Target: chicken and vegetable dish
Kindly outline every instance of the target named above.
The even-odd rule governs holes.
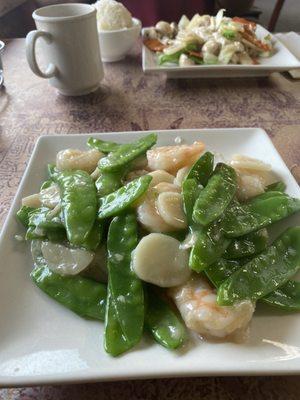
[[[176,64],[182,67],[203,64],[249,64],[247,65],[259,64],[259,59],[263,57],[270,57],[273,52],[273,48],[271,36],[267,35],[263,38],[257,37],[256,30],[256,23],[242,18],[237,17],[231,18],[223,16],[225,10],[220,10],[216,16],[202,15],[196,14],[190,21],[186,16],[182,16],[178,24],[174,22],[170,23],[164,21],[160,21],[153,27],[144,29],[143,38],[144,45],[158,56],[158,64]]]
[[[300,227],[290,227],[272,242],[269,237],[269,229],[274,223],[300,211],[300,200],[287,195],[284,182],[274,182],[270,165],[256,159],[240,155],[233,155],[231,160],[217,162],[214,154],[205,150],[205,144],[200,141],[190,144],[156,147],[157,135],[149,134],[131,143],[121,144],[89,137],[87,150],[65,149],[58,153],[54,164],[48,165],[48,178],[37,193],[24,198],[16,217],[26,227],[25,239],[30,242],[34,266],[31,275],[33,282],[50,297],[84,318],[104,321],[104,348],[110,355],[117,356],[139,344],[144,332],[167,349],[177,349],[187,341],[189,329],[202,337],[225,339],[246,330],[253,316],[257,301],[288,311],[300,311],[300,284],[292,278],[300,267]]]

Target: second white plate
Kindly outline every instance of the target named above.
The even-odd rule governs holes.
[[[261,26],[257,24],[257,37],[262,38],[269,34],[272,36],[272,40],[275,48],[275,52],[271,57],[259,59],[260,64],[256,65],[236,65],[232,64],[224,65],[198,65],[186,67],[180,67],[176,65],[168,65],[162,66],[158,65],[156,54],[143,46],[142,53],[142,59],[143,71],[146,73],[166,73],[168,78],[213,78],[217,77],[221,78],[266,76],[274,72],[288,71],[287,70],[300,68],[300,61],[287,49],[285,45],[278,40],[265,29]]]

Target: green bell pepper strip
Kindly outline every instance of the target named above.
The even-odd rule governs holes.
[[[192,248],[189,259],[189,265],[191,269],[197,272],[200,272],[204,270],[210,265],[216,262],[222,255],[231,242],[231,240],[225,237],[223,233],[219,227],[219,221],[216,221],[209,226],[200,228],[196,233],[196,242]]]
[[[103,153],[108,153],[116,150],[119,148],[120,144],[113,142],[108,141],[104,141],[100,139],[95,139],[97,138],[90,137],[87,142],[87,144],[90,148],[95,149]]]
[[[268,243],[268,233],[266,229],[261,229],[261,230],[254,232],[248,234],[238,238],[233,239],[225,251],[223,257],[227,259],[236,259],[253,256],[260,253],[267,247]]]
[[[132,143],[120,145],[116,150],[110,153],[105,157],[100,159],[98,165],[99,169],[103,172],[113,172],[122,170],[125,166],[144,153],[156,143],[157,139],[157,134],[150,134]]]
[[[295,213],[300,210],[300,199],[292,198],[285,194],[278,192],[267,192],[243,204],[241,204],[234,202],[228,207],[222,221],[222,227],[227,237],[237,237],[242,236],[272,224]]]
[[[44,181],[40,188],[40,191],[50,187],[53,183],[53,181],[51,180],[48,180]]]
[[[174,63],[178,64],[180,56],[183,54],[185,54],[190,51],[196,51],[200,48],[199,47],[196,43],[189,43],[187,46],[180,50],[175,53],[171,54],[161,54],[158,59],[159,63],[159,65],[161,65],[165,63]]]
[[[46,266],[36,266],[32,271],[30,275],[34,283],[44,292],[52,298],[82,317],[90,318],[104,321],[106,301],[107,292],[106,285],[94,281],[80,276],[62,276],[53,272]]]
[[[266,191],[272,191],[285,192],[286,186],[287,185],[283,182],[281,181],[277,181],[279,182],[276,182],[267,186]]]
[[[284,311],[293,312],[300,312],[300,282],[294,281],[289,281],[278,289],[261,299],[261,301],[271,306],[274,306]]]
[[[29,221],[30,213],[36,209],[31,207],[26,206],[22,206],[17,212],[16,215],[17,219],[26,227],[29,225]]]
[[[182,345],[186,338],[186,333],[184,325],[166,301],[149,285],[147,288],[147,307],[145,317],[145,327],[152,335],[157,342],[168,349],[177,349]]]
[[[142,282],[136,276],[131,267],[131,254],[137,244],[137,222],[134,214],[124,214],[113,219],[109,228],[107,241],[108,261],[108,270],[109,278],[108,293],[112,300],[107,303],[111,306],[108,307],[105,334],[105,347],[107,352],[113,355],[119,355],[119,350],[114,347],[114,341],[110,340],[111,330],[110,325],[115,326],[116,322],[108,320],[113,311],[109,308],[114,308],[122,334],[126,338],[126,343],[132,347],[140,341],[143,332],[144,314],[144,298]]]
[[[206,186],[213,172],[214,162],[214,156],[213,154],[209,152],[205,152],[193,165],[190,170],[185,179],[186,180],[190,179],[194,179],[196,180],[198,184],[200,184],[204,187]]]
[[[219,163],[204,189],[200,193],[198,199],[196,200],[193,212],[193,218],[194,222],[206,226],[221,216],[224,212],[234,197],[237,187],[237,178],[234,169],[223,163]]]
[[[101,197],[105,196],[115,191],[121,187],[122,185],[122,178],[124,174],[124,171],[119,171],[115,172],[109,172],[101,173],[101,174],[98,178],[95,183],[97,190],[98,196]]]
[[[60,186],[61,199],[64,221],[69,242],[74,245],[83,245],[94,225],[96,217],[98,204],[96,188],[94,182],[87,172],[79,170],[72,170],[70,171],[64,171],[55,176],[55,182]]]
[[[103,219],[120,214],[120,213],[134,204],[136,200],[142,196],[146,191],[152,179],[151,175],[144,175],[130,182],[116,191],[100,199],[100,206],[98,216],[99,220]]]
[[[233,273],[219,288],[217,300],[219,305],[233,305],[236,301],[247,300],[255,301],[265,296],[286,283],[297,271],[300,267],[300,227],[293,227],[287,229],[274,243],[263,252],[251,260],[240,269]]]

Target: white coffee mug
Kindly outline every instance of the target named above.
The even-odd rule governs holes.
[[[73,3],[68,4],[52,5],[37,9],[32,13],[38,30],[29,32],[26,39],[26,54],[29,65],[33,72],[40,77],[48,79],[51,85],[58,89],[59,92],[65,95],[81,95],[89,93],[97,89],[103,77],[103,68],[101,60],[99,42],[96,21],[96,11],[93,6],[85,4]],[[38,38],[44,39],[42,49],[43,55],[48,65],[45,71],[42,71],[37,62],[36,55],[36,42]]]

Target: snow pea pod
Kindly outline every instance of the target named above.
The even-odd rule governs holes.
[[[40,191],[49,187],[53,184],[53,181],[51,180],[48,180],[44,181],[40,188]]]
[[[156,143],[157,139],[157,134],[150,134],[132,143],[120,145],[116,150],[110,153],[105,157],[101,159],[98,164],[99,169],[103,172],[113,172],[122,170],[127,164],[131,162],[138,157],[143,154]]]
[[[145,326],[147,330],[149,330],[156,341],[163,346],[169,349],[176,349],[182,345],[186,337],[185,327],[178,317],[166,301],[149,285],[147,288],[147,310],[145,316]]]
[[[151,175],[144,175],[130,182],[116,191],[100,199],[100,206],[98,216],[99,219],[103,219],[120,214],[123,211],[133,205],[135,201],[145,193],[152,179]]]
[[[22,206],[18,211],[16,214],[18,220],[26,227],[29,225],[29,221],[30,213],[35,210],[34,208],[26,206]]]
[[[194,163],[185,179],[194,179],[200,184],[204,187],[207,185],[209,179],[213,172],[214,160],[214,156],[211,152],[206,152]]]
[[[263,251],[267,247],[268,243],[268,233],[266,229],[261,229],[261,230],[254,232],[248,234],[238,238],[233,239],[225,251],[223,257],[227,259],[236,259],[253,256]]]
[[[212,176],[209,180],[205,188],[201,191],[197,200],[196,200],[193,212],[193,220],[197,223],[206,226],[221,216],[232,200],[235,194],[237,187],[237,178],[234,169],[223,163],[218,163]]]
[[[220,285],[236,271],[242,267],[242,265],[249,261],[249,259],[229,260],[222,258],[220,258],[217,262],[207,267],[204,271],[206,275],[213,285],[218,288]]]
[[[271,306],[274,306],[282,310],[290,312],[295,312],[300,311],[300,282],[294,281],[288,281],[287,283],[265,297],[260,300]]]
[[[190,268],[197,272],[200,272],[207,268],[210,265],[216,262],[222,255],[231,242],[231,240],[225,237],[223,233],[219,227],[219,221],[216,221],[209,226],[200,228],[197,232],[193,233],[196,235],[196,241],[190,253],[189,264]]]
[[[197,179],[191,178],[189,179],[185,179],[182,184],[182,188],[183,204],[184,211],[187,218],[188,223],[190,230],[191,228],[192,230],[195,225],[194,221],[193,223],[192,215],[195,202],[202,188],[198,184],[196,180]]]
[[[116,171],[118,172],[108,172],[102,173],[96,181],[95,183],[99,197],[102,197],[107,195],[115,191],[121,187],[122,186],[122,182],[121,180],[125,172],[121,171]]]
[[[53,216],[52,211],[52,210],[46,207],[39,207],[41,208],[37,208],[30,212],[29,217],[29,225],[31,226],[35,226],[35,227],[47,230],[48,229],[63,229],[64,227],[61,220],[60,216],[58,215]]]
[[[233,202],[227,209],[222,222],[222,227],[227,237],[236,237],[245,235],[249,233],[260,229],[274,223],[295,213],[300,210],[300,199],[292,198],[285,194],[278,192],[267,192],[244,204],[240,204],[237,202]]]
[[[255,301],[265,296],[286,283],[288,279],[294,275],[300,267],[300,227],[293,227],[287,229],[274,243],[263,252],[251,260],[240,269],[233,273],[219,288],[217,300],[220,305],[232,305],[234,302],[248,299],[252,301]]]
[[[30,275],[34,283],[44,292],[52,298],[63,305],[82,317],[95,319],[103,321],[104,320],[107,291],[106,285],[94,281],[90,279],[79,276],[62,276],[53,272],[45,265],[43,265],[34,267]]]
[[[70,171],[64,171],[55,176],[55,182],[57,182],[60,188],[62,209],[68,239],[72,245],[82,245],[87,238],[95,222],[97,211],[97,194],[95,185],[89,174],[84,171],[78,170],[74,170]]]
[[[92,228],[87,237],[82,244],[82,247],[86,248],[88,250],[94,251],[97,249],[101,242],[103,238],[104,232],[104,226],[103,222],[96,220]]]
[[[286,186],[286,184],[284,182],[280,181],[276,182],[274,182],[274,183],[267,186],[266,191],[272,191],[285,192]]]
[[[142,284],[131,268],[131,254],[137,244],[137,222],[134,214],[124,214],[113,219],[109,228],[107,241],[108,261],[108,269],[109,279],[108,292],[111,299],[108,304],[105,334],[105,347],[107,352],[113,355],[118,355],[119,351],[120,339],[123,348],[124,341],[120,336],[115,348],[114,341],[110,338],[116,334],[112,331],[114,326],[119,323],[119,331],[126,340],[125,344],[132,347],[140,341],[143,332],[144,314],[144,297]],[[113,307],[118,320],[113,319],[111,322],[110,318],[113,313]]]
[[[95,139],[97,138],[90,137],[87,142],[87,145],[91,148],[95,149],[103,153],[108,153],[116,150],[119,148],[120,144],[114,142],[108,141],[104,141],[100,139]]]
[[[56,167],[56,165],[54,164],[48,164],[47,167],[48,174],[50,179],[52,180],[60,174],[58,173],[60,173]]]

